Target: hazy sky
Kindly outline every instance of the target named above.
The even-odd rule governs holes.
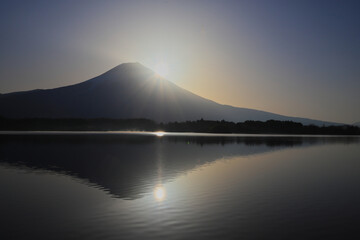
[[[68,1],[0,1],[0,93],[41,88],[52,88],[77,83],[98,75],[121,63],[128,62],[139,62],[150,68],[155,68],[160,61],[167,65],[168,71],[166,78],[190,91],[223,104],[258,109],[286,115],[349,123],[360,121],[360,1],[272,0],[224,1]]]

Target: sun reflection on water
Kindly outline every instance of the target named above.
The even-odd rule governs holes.
[[[161,137],[165,135],[165,132],[161,131],[157,131],[159,132],[155,132],[155,135],[159,137]]]
[[[160,185],[156,187],[155,186],[154,192],[154,196],[157,201],[163,201],[165,199],[166,195],[166,191],[164,187]]]

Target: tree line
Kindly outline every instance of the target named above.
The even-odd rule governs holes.
[[[122,131],[126,130],[133,131],[156,131],[179,132],[225,133],[263,134],[290,134],[345,135],[360,135],[360,128],[352,125],[328,126],[304,125],[300,123],[291,121],[280,121],[276,120],[260,121],[231,122],[223,120],[221,121],[206,120],[202,119],[194,121],[159,123],[148,119],[108,119],[104,118],[88,119],[54,119],[42,118],[20,119],[13,119],[0,117],[0,131]]]

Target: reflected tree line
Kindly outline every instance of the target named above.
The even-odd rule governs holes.
[[[119,131],[126,130],[149,131],[184,132],[219,133],[233,133],[256,134],[292,134],[345,135],[360,135],[360,128],[352,125],[327,126],[305,125],[297,122],[272,120],[264,121],[248,121],[235,123],[223,120],[221,121],[203,120],[180,122],[158,123],[148,119],[107,119],[103,118],[91,119],[48,119],[44,118],[22,119],[11,119],[0,117],[0,131],[25,131],[29,130],[42,131]]]

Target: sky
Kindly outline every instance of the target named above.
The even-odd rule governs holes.
[[[267,111],[284,115],[347,123],[360,122],[360,1],[308,0],[297,1],[293,0],[205,1],[151,1],[90,1],[12,1],[1,1],[0,10],[0,93],[38,89],[48,89],[82,82],[98,75],[122,63],[137,62],[156,70],[160,64],[168,69],[165,78],[196,94],[223,104]]]

